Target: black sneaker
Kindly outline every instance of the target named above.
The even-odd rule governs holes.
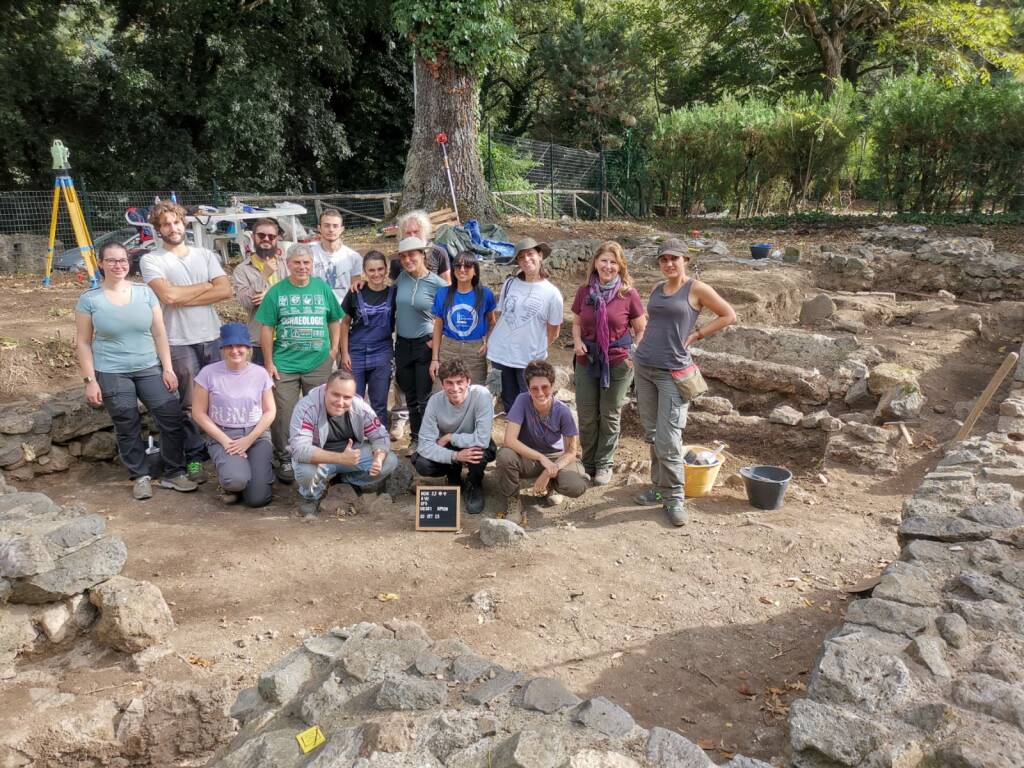
[[[302,498],[299,504],[299,510],[304,518],[313,518],[318,516],[320,503],[319,499],[308,499]]]
[[[465,484],[463,497],[464,501],[464,508],[467,513],[475,515],[480,514],[484,508],[484,498],[481,486],[468,483]]]
[[[196,484],[201,484],[207,482],[207,476],[201,461],[195,460],[188,462],[186,467],[187,479]]]
[[[275,474],[279,482],[290,486],[294,481],[295,478],[292,463],[290,458],[287,458],[280,461],[275,469]]]

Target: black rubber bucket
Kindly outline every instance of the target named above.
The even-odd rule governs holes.
[[[793,475],[790,471],[782,467],[767,465],[756,465],[740,468],[739,472],[744,481],[748,500],[752,506],[764,510],[775,510],[782,506],[786,490]]]

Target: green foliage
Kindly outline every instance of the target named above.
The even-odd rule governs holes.
[[[882,149],[874,155],[874,169],[882,185],[885,199],[892,202],[898,210],[935,212],[955,210],[966,206],[977,213],[988,200],[992,205],[1008,204],[1024,173],[1024,84],[1005,79],[988,85],[976,82],[958,88],[949,86],[932,77],[910,75],[886,81],[875,96],[870,109],[871,130],[875,143]]]
[[[535,166],[532,158],[522,156],[514,146],[493,142],[488,146],[487,136],[481,135],[478,142],[478,149],[489,187],[493,191],[518,191],[532,189],[533,185],[527,180],[526,175]]]
[[[515,30],[504,13],[506,0],[392,0],[392,13],[397,30],[412,42],[417,54],[426,60],[438,65],[448,62],[478,75],[515,40]]]

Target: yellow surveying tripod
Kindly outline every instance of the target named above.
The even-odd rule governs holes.
[[[71,151],[59,140],[55,140],[51,148],[51,153],[55,175],[46,266],[43,286],[50,286],[53,261],[55,253],[56,235],[61,194],[62,189],[74,233],[93,287],[97,287],[99,283],[98,266],[94,247],[70,172],[69,156]]]

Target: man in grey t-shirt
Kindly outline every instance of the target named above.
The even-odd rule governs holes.
[[[233,297],[232,286],[216,255],[204,248],[189,247],[185,239],[185,209],[175,203],[165,201],[154,206],[150,214],[150,222],[160,235],[161,247],[143,256],[140,263],[143,279],[160,299],[163,309],[173,368],[178,380],[178,393],[185,419],[185,450],[189,478],[195,482],[203,482],[202,460],[205,454],[204,440],[191,417],[193,379],[201,368],[220,359],[216,342],[219,337],[220,321],[213,304]]]

